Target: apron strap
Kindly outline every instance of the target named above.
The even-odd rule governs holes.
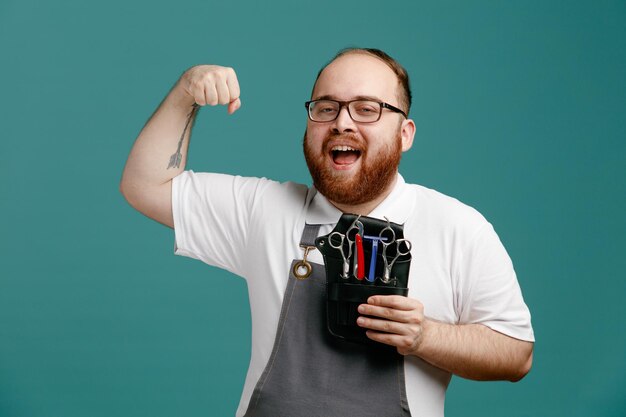
[[[303,232],[300,243],[300,246],[315,247],[315,239],[317,238],[321,224],[315,224],[313,225],[309,224],[305,224]]]
[[[308,278],[312,272],[311,264],[307,261],[307,257],[310,250],[315,248],[315,240],[317,237],[321,225],[315,225],[305,224],[300,243],[300,247],[304,250],[303,259],[298,261],[293,265],[292,270],[295,277],[300,280]]]

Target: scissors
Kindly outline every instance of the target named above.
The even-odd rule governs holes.
[[[352,248],[354,247],[355,256],[353,258],[353,276],[358,279],[358,262],[358,258],[356,255],[357,250],[356,245],[357,235],[359,235],[362,239],[364,235],[364,227],[360,219],[360,214],[351,225],[349,229],[347,230],[346,235],[350,248],[350,255],[352,252]],[[351,232],[356,232],[351,239]]]
[[[391,271],[396,260],[401,256],[408,255],[411,249],[411,241],[404,239],[396,239],[395,231],[391,228],[390,221],[385,217],[387,222],[387,226],[381,230],[379,234],[380,242],[383,246],[382,252],[382,256],[384,264],[384,271],[382,279],[383,283],[389,283],[391,280]],[[390,263],[387,257],[387,248],[394,243],[396,244],[396,253]],[[385,234],[387,235],[388,241],[383,239]],[[402,245],[403,243],[406,249],[402,251]]]
[[[330,246],[340,251],[343,261],[343,272],[341,277],[345,279],[349,279],[349,267],[350,269],[349,261],[352,256],[352,249],[355,244],[356,234],[363,233],[364,228],[362,223],[359,220],[360,216],[358,216],[348,229],[345,235],[339,232],[334,232],[330,234],[328,238]],[[356,255],[353,260],[353,273],[356,278],[357,275],[357,264],[358,260]],[[351,240],[350,238],[350,233],[355,231],[354,236]],[[347,254],[346,254],[344,242],[347,241]]]
[[[341,277],[348,280],[349,264],[348,260],[351,256],[352,252],[352,246],[348,243],[347,256],[344,247],[344,242],[347,236],[339,232],[334,232],[329,235],[328,240],[331,247],[335,249],[339,250],[343,259],[343,272]]]

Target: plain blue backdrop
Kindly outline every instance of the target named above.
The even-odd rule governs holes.
[[[133,211],[119,194],[118,183],[128,153],[142,126],[183,71],[195,64],[214,63],[235,67],[241,84],[243,107],[232,117],[222,108],[201,110],[193,133],[188,168],[310,183],[300,146],[306,118],[302,103],[308,99],[316,71],[340,48],[351,46],[381,47],[405,65],[412,79],[414,102],[411,114],[418,127],[414,147],[402,160],[401,171],[406,179],[445,192],[478,209],[492,222],[512,257],[526,301],[531,309],[536,337],[534,369],[522,382],[474,382],[453,378],[446,402],[446,416],[625,416],[625,300],[626,171],[626,3],[622,1],[395,1],[241,2],[85,1],[3,0],[0,4],[0,260],[0,417],[196,416],[234,415],[250,355],[250,323],[245,282],[223,271],[173,255],[173,232]]]

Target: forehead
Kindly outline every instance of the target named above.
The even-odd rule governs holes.
[[[374,97],[391,104],[397,104],[397,98],[398,80],[396,75],[386,63],[376,57],[362,53],[349,53],[340,57],[328,65],[322,72],[313,90],[312,99],[327,96],[341,100],[349,100],[359,96]]]

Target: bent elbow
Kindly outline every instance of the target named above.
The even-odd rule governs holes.
[[[123,180],[121,180],[119,186],[119,191],[126,201],[133,207],[134,207],[133,203],[131,202],[132,196],[131,192],[130,192],[128,184]]]
[[[126,200],[125,185],[125,184],[123,180],[121,180],[119,184],[119,191]]]
[[[131,187],[132,189],[132,184],[127,175],[126,170],[123,171],[119,184],[119,191],[126,200],[128,201],[129,197],[128,197]]]
[[[532,367],[533,357],[532,347],[526,358],[521,365],[517,367],[516,371],[513,375],[509,380],[512,382],[517,382],[523,379],[530,371]]]
[[[123,180],[119,184],[119,190],[122,195],[126,201],[130,206],[136,210],[141,211],[141,194],[139,193],[140,189],[138,187]]]

